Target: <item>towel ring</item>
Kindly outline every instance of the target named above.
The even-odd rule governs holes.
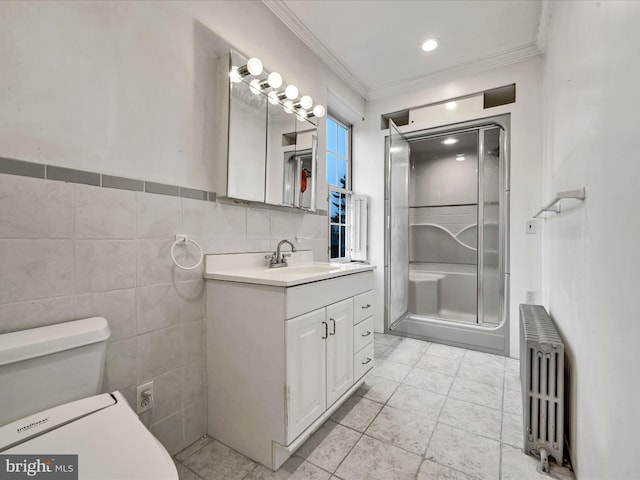
[[[174,243],[172,244],[170,252],[171,258],[175,265],[181,269],[186,270],[192,270],[200,266],[203,260],[204,256],[203,251],[201,247],[197,242],[185,235],[178,234]],[[188,241],[191,242],[199,249],[200,255],[198,260],[196,264],[192,266],[184,266],[179,263],[176,259],[174,253],[174,248],[179,244],[186,245]]]

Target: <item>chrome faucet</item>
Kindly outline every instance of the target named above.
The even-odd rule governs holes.
[[[268,268],[279,268],[287,266],[287,257],[291,257],[291,253],[281,253],[281,248],[284,244],[288,244],[291,248],[291,252],[296,252],[295,246],[288,240],[284,239],[278,243],[277,247],[276,252],[270,255],[266,255],[265,258],[269,260]]]

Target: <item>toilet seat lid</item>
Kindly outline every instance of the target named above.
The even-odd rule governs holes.
[[[20,421],[28,425],[32,422],[26,421],[33,417],[41,418],[52,417],[57,419],[55,424],[48,426],[49,430],[12,446],[7,449],[0,443],[0,450],[4,454],[36,454],[47,455],[78,454],[78,476],[83,479],[177,480],[178,476],[174,463],[166,450],[141,423],[120,392],[114,392],[84,399],[44,411]],[[56,410],[65,408],[68,417],[67,424]],[[2,438],[2,431],[15,424],[10,424],[0,429],[0,438]]]

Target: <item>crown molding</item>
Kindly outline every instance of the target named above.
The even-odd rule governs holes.
[[[493,55],[422,76],[398,81],[376,88],[370,89],[327,48],[295,14],[290,10],[283,0],[262,0],[263,4],[268,8],[299,38],[342,80],[367,101],[378,100],[405,92],[427,87],[435,81],[440,81],[454,76],[469,75],[514,64],[543,54],[552,10],[552,0],[542,0],[542,5],[536,43],[529,44],[506,51],[497,55]]]
[[[445,69],[426,75],[407,80],[403,80],[388,84],[381,87],[369,90],[366,99],[369,101],[378,100],[395,95],[427,87],[433,84],[434,81],[441,81],[453,76],[457,77],[470,75],[506,66],[533,58],[543,54],[535,44],[530,44],[495,55],[472,61],[450,68]]]
[[[548,33],[549,28],[551,20],[553,7],[553,2],[550,0],[542,0],[536,44],[539,50],[543,53],[545,52],[546,48]]]
[[[282,0],[262,0],[264,5],[268,8],[299,38],[342,80],[365,99],[367,97],[368,87],[351,71],[341,62],[334,55],[286,5]]]

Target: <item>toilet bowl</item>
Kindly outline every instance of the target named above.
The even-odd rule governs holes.
[[[67,323],[0,335],[0,455],[7,455],[30,455],[42,456],[43,460],[58,455],[77,455],[78,479],[131,480],[178,480],[177,470],[169,454],[140,421],[120,392],[97,394],[101,388],[107,338],[110,333],[105,318],[96,317]]]

